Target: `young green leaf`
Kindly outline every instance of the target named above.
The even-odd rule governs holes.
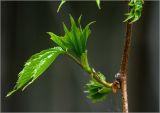
[[[138,19],[139,21],[139,19],[141,16],[141,14],[144,2],[142,1],[144,0],[130,0],[129,4],[128,4],[130,7],[130,12],[126,14],[127,16],[127,17],[123,22],[129,21],[131,23],[136,22]]]
[[[55,34],[51,32],[46,32],[52,37],[50,39],[56,43],[58,45],[65,50],[66,49],[64,44],[63,43],[62,39],[63,40],[62,38],[64,37],[60,37]]]
[[[78,23],[80,28],[80,30],[82,30],[81,23],[82,13],[78,19]]]
[[[111,87],[106,87],[101,84],[98,82],[93,78],[88,82],[90,83],[86,84],[86,91],[85,91],[88,95],[87,94],[87,98],[91,99],[93,103],[94,102],[95,104],[95,102],[99,102],[104,100],[111,91],[112,93],[112,91]],[[101,80],[105,80],[105,76],[103,74],[99,73],[98,74],[98,75]]]
[[[59,12],[62,6],[66,1],[67,0],[61,0],[61,2],[59,6],[58,5],[57,14]]]
[[[71,15],[70,14],[71,27],[69,31],[68,29],[64,23],[63,24],[63,28],[65,32],[65,35],[63,36],[58,36],[51,32],[48,32],[48,33],[51,37],[51,38],[54,42],[65,50],[71,51],[71,53],[74,53],[77,57],[81,58],[79,57],[83,54],[81,53],[85,53],[86,49],[87,40],[91,32],[90,28],[89,28],[92,23],[95,23],[93,22],[89,23],[84,29],[82,29],[80,23],[81,19],[81,15],[78,20],[79,28],[77,25],[75,21]]]
[[[58,55],[64,53],[63,49],[60,47],[53,47],[55,48],[51,48],[46,50],[41,51],[41,52],[34,55],[25,63],[23,70],[19,73],[18,78],[18,79],[15,86],[12,91],[7,94],[7,98],[9,96],[19,89],[23,88],[22,91],[28,86],[36,80],[50,65],[55,59]]]
[[[96,0],[97,5],[99,9],[101,9],[100,4],[100,0]]]

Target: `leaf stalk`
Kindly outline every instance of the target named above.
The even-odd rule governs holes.
[[[84,70],[93,78],[98,82],[104,85],[105,87],[110,88],[111,88],[113,83],[110,83],[104,80],[100,79],[99,75],[98,77],[98,72],[95,72],[95,70],[89,66],[87,57],[87,53],[85,56],[87,63],[86,61],[87,65],[87,69],[86,66],[83,64],[76,58],[72,55],[67,52],[66,55],[74,61]]]

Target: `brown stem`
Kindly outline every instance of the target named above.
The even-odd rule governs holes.
[[[122,111],[126,113],[128,113],[128,98],[127,95],[128,97],[127,92],[127,78],[125,77],[121,77],[121,86],[122,100]]]
[[[128,63],[129,51],[131,43],[132,28],[132,24],[129,24],[129,21],[126,26],[126,34],[125,38],[126,36],[125,43],[123,52],[122,61],[120,67],[120,72],[119,70],[120,76],[121,87],[122,99],[122,111],[127,113],[128,111],[128,103],[127,88],[127,83],[128,67]]]
[[[126,36],[124,48],[123,53],[122,60],[120,68],[120,72],[122,75],[126,75],[127,72],[128,74],[128,63],[129,51],[131,42],[132,28],[132,24],[127,23],[126,30]]]

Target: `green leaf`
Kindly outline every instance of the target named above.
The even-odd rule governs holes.
[[[67,0],[61,0],[61,2],[59,6],[58,5],[57,14],[59,12],[62,6],[66,1]]]
[[[64,23],[63,24],[63,28],[65,33],[64,36],[58,36],[55,34],[51,32],[49,32],[47,33],[51,36],[51,40],[55,41],[54,42],[65,50],[67,50],[74,54],[78,57],[81,58],[79,57],[83,54],[81,53],[85,53],[86,49],[87,40],[91,32],[90,27],[91,24],[95,22],[92,22],[85,26],[85,27],[83,30],[80,24],[81,20],[81,16],[79,17],[78,22],[79,26],[78,27],[73,17],[70,14],[71,27],[69,31],[68,29]]]
[[[88,24],[86,26],[82,31],[82,42],[83,46],[82,44],[83,50],[84,51],[85,50],[87,45],[87,41],[89,37],[89,36],[91,33],[91,31],[89,27],[91,27],[89,26],[96,22],[97,21],[93,21]]]
[[[131,14],[122,22],[125,22],[129,20],[135,16]]]
[[[81,56],[81,53],[83,53],[81,39],[80,40],[81,36],[81,32],[79,28],[77,26],[72,16],[70,14],[71,28],[71,33],[70,37],[74,46],[73,49],[75,46],[76,51],[74,52],[78,55],[76,56]]]
[[[105,98],[106,100],[107,95],[111,92],[112,92],[112,89],[110,87],[106,87],[101,84],[98,82],[93,78],[89,81],[90,82],[86,84],[86,89],[85,93],[87,93],[87,98],[91,99],[93,103],[103,101]],[[99,72],[98,75],[101,80],[105,80],[105,76]]]
[[[50,65],[55,59],[58,55],[64,53],[63,49],[60,47],[55,47],[53,48],[49,48],[51,49],[44,50],[39,53],[36,54],[32,56],[31,57],[25,64],[23,70],[19,73],[18,78],[18,79],[15,86],[12,91],[8,93],[6,97],[10,96],[12,94],[16,91],[22,88],[23,88],[22,91],[28,86],[36,80]]]
[[[134,19],[129,23],[131,23],[135,22],[140,18],[139,15],[135,15]]]
[[[80,30],[82,30],[81,23],[82,13],[78,19],[78,23],[80,28]]]
[[[99,9],[101,9],[100,4],[100,0],[96,0],[97,5]]]
[[[46,32],[52,37],[50,39],[55,42],[55,43],[61,47],[65,50],[66,49],[62,41],[62,38],[51,32]]]
[[[112,90],[113,89],[109,88],[104,87],[97,92],[102,93],[103,93],[107,94],[111,92]]]

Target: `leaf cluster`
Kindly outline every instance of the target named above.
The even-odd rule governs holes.
[[[106,100],[107,95],[111,92],[112,92],[112,89],[110,87],[106,87],[98,82],[93,78],[88,82],[90,83],[86,84],[86,91],[85,91],[87,94],[87,98],[91,99],[93,103],[103,101],[105,98]],[[105,76],[99,72],[98,75],[99,76],[101,80],[105,80]]]
[[[37,79],[50,65],[60,54],[70,54],[74,60],[75,59],[81,63],[82,67],[85,71],[90,72],[90,67],[88,63],[87,54],[87,48],[86,46],[88,38],[91,32],[90,27],[91,24],[95,22],[91,22],[84,27],[84,29],[82,29],[80,22],[81,22],[81,18],[82,16],[79,17],[78,22],[78,27],[72,16],[70,15],[71,26],[70,30],[68,29],[64,23],[63,22],[63,27],[65,32],[64,36],[58,36],[55,34],[51,32],[49,32],[47,33],[51,36],[51,40],[55,42],[58,46],[59,47],[56,47],[41,51],[42,52],[33,55],[25,64],[23,70],[19,73],[18,78],[18,79],[15,86],[12,91],[10,91],[7,95],[7,97],[11,95],[18,90],[22,88],[22,91]],[[76,58],[78,57],[80,60],[80,61]]]
[[[82,55],[83,52],[84,54],[86,50],[86,46],[88,38],[91,33],[91,32],[90,28],[89,28],[92,23],[94,23],[94,21],[89,23],[89,24],[86,25],[84,29],[83,30],[80,24],[81,20],[81,18],[82,16],[79,17],[78,22],[78,27],[75,21],[71,15],[70,16],[71,26],[70,31],[63,22],[63,27],[65,34],[64,36],[58,36],[55,34],[51,32],[49,32],[47,33],[51,36],[51,40],[55,42],[58,46],[62,47],[63,49],[64,50],[73,54],[80,58]]]
[[[129,21],[130,23],[137,22],[135,21],[139,20],[140,16],[141,18],[141,13],[143,8],[143,4],[144,4],[143,0],[130,0],[129,4],[128,4],[130,7],[130,12],[124,15],[127,15],[127,17],[124,21],[124,22]]]

